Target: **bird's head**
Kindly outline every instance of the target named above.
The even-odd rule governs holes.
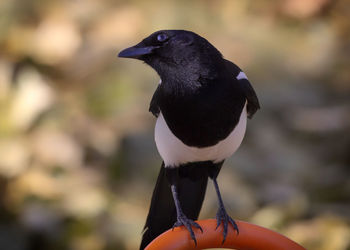
[[[162,30],[154,33],[144,39],[136,45],[121,51],[118,56],[126,58],[135,58],[143,61],[156,70],[161,77],[171,77],[173,76],[178,78],[189,77],[195,77],[207,75],[211,75],[210,72],[215,72],[214,66],[216,61],[220,62],[222,61],[222,57],[219,51],[204,38],[192,32],[183,30]]]

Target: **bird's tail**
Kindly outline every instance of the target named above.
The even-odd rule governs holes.
[[[159,235],[173,226],[177,219],[176,210],[171,191],[166,175],[166,170],[163,163],[161,167],[152,197],[149,213],[146,222],[140,248],[142,250],[154,239]],[[179,167],[179,173],[178,190],[180,203],[184,214],[190,219],[197,220],[199,215],[204,198],[208,180],[207,162],[201,163],[192,163]]]

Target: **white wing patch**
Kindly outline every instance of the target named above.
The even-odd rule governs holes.
[[[164,162],[166,167],[176,167],[182,164],[188,163],[190,162],[207,161],[219,162],[231,156],[239,147],[243,139],[246,128],[247,117],[246,104],[242,111],[239,122],[229,136],[215,145],[203,148],[191,147],[186,145],[174,135],[168,127],[161,112],[158,117],[155,128],[155,140],[157,148]]]
[[[242,70],[237,76],[236,79],[239,80],[244,79],[248,80],[247,76],[246,75]]]

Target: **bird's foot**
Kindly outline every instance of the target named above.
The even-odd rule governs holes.
[[[228,230],[228,225],[231,224],[233,228],[237,233],[237,235],[239,234],[239,230],[237,225],[235,221],[228,215],[224,207],[220,207],[216,215],[217,223],[217,225],[216,230],[220,225],[222,222],[223,226],[223,239],[222,244],[225,242]]]
[[[203,231],[200,225],[192,220],[187,218],[185,215],[181,215],[177,217],[177,222],[174,223],[173,228],[181,226],[185,226],[186,228],[189,232],[191,237],[195,244],[196,245],[197,245],[197,241],[195,235],[193,231],[192,226],[198,229],[203,233]]]

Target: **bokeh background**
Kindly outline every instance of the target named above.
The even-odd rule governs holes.
[[[241,147],[231,159],[227,161],[219,177],[219,181],[228,211],[233,217],[273,229],[293,239],[311,250],[350,249],[350,3],[346,0],[277,0],[243,1],[219,0],[187,1],[39,0],[0,0],[0,249],[9,250],[86,250],[137,249],[148,209],[152,191],[161,162],[153,140],[154,117],[148,111],[148,105],[159,79],[153,70],[138,61],[117,58],[118,51],[136,43],[149,34],[160,29],[185,29],[192,30],[208,39],[228,58],[245,70],[259,96],[262,108],[249,123],[246,137]],[[214,218],[217,207],[215,193],[210,182],[200,218]]]

